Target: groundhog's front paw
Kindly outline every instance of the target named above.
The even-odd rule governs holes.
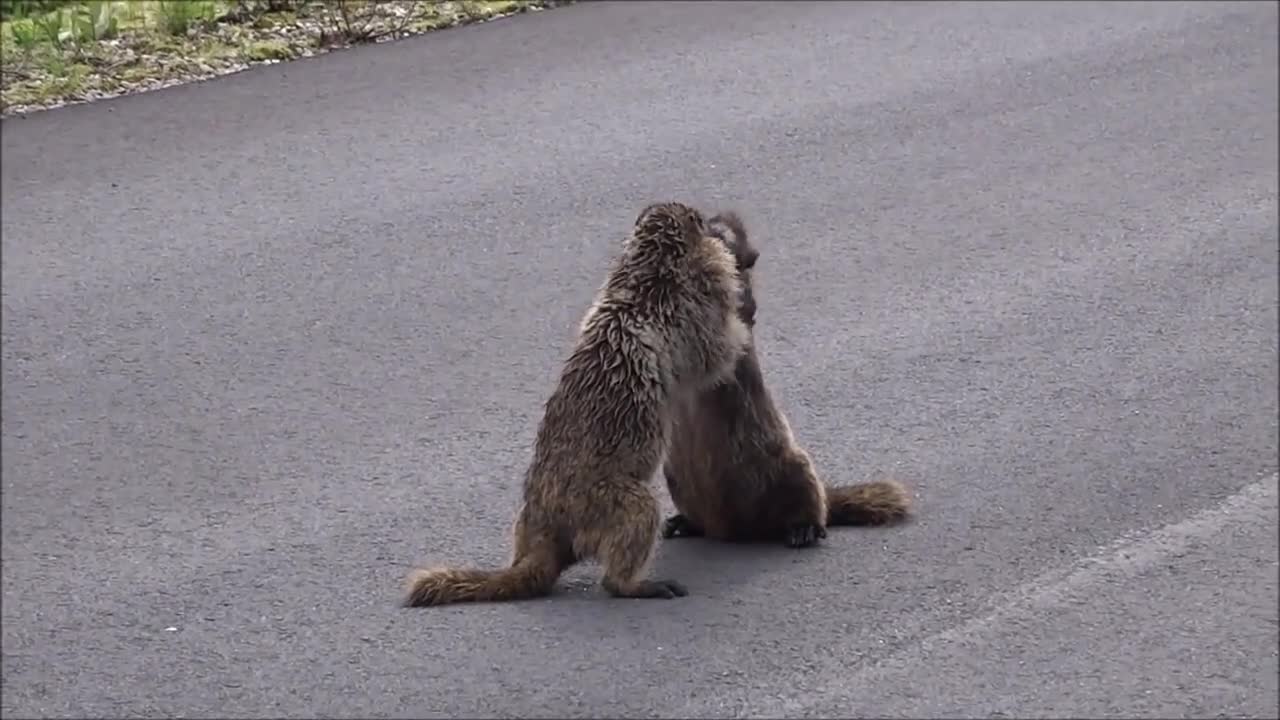
[[[701,530],[695,526],[682,514],[675,514],[665,520],[662,529],[662,534],[664,539],[669,539],[675,537],[696,537],[702,534]]]
[[[789,547],[796,548],[810,547],[817,544],[818,540],[826,537],[827,533],[824,527],[812,524],[798,524],[789,528],[786,534],[786,543]]]

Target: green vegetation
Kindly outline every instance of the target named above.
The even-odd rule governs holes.
[[[550,0],[414,0],[90,0],[0,0],[0,111],[7,114],[124,94],[238,71],[255,64],[286,61],[350,45],[404,37],[438,29],[567,3]]]

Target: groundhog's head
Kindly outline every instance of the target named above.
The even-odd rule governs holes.
[[[689,249],[709,234],[704,217],[697,209],[678,202],[654,203],[643,209],[636,218],[633,235],[636,239],[665,246],[680,246]]]
[[[756,309],[748,271],[754,264],[758,254],[749,244],[741,221],[735,213],[729,212],[720,213],[711,221],[706,220],[701,212],[695,208],[678,202],[654,203],[642,210],[636,219],[633,233],[630,240],[633,258],[652,258],[655,254],[674,257],[703,253],[714,245],[713,254],[722,258],[723,267],[731,262],[739,289],[737,315],[749,326],[753,325]]]
[[[757,309],[753,288],[752,275],[751,271],[758,259],[759,253],[750,242],[743,223],[738,214],[732,211],[724,211],[717,214],[707,221],[707,227],[710,234],[723,242],[730,250],[736,261],[740,276],[741,292],[739,315],[748,326],[753,326]]]

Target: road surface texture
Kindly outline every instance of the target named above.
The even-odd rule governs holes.
[[[1277,713],[1277,11],[1275,3],[797,3],[594,3],[256,70],[222,80],[5,121],[3,128],[3,708],[5,717],[819,717],[1275,717]],[[673,601],[612,601],[597,587],[598,567],[575,567],[545,601],[419,610],[399,608],[405,573],[423,563],[498,566],[509,558],[508,532],[538,418],[579,319],[639,208],[666,197],[743,210],[761,243],[759,341],[767,375],[801,440],[833,483],[892,474],[912,484],[920,517],[896,529],[834,529],[823,547],[807,551],[674,540],[663,544],[654,572],[687,581],[692,595]]]

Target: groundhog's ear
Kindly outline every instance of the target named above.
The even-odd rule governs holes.
[[[738,241],[747,241],[747,235],[744,224],[740,216],[735,211],[722,211],[712,216],[708,221],[709,225],[723,233],[726,231],[736,237],[733,238],[725,238]]]

